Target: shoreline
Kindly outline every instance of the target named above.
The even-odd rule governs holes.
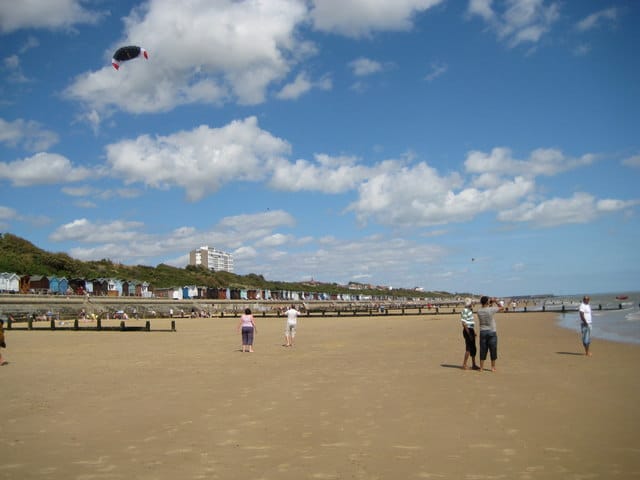
[[[450,315],[329,318],[300,318],[295,348],[282,348],[285,318],[257,318],[256,353],[240,354],[236,318],[176,319],[177,332],[148,335],[141,333],[46,332],[8,331],[6,357],[10,364],[0,368],[4,406],[0,418],[0,479],[82,478],[109,479],[237,478],[258,479],[514,478],[529,480],[576,478],[630,478],[640,473],[640,440],[631,426],[640,424],[640,385],[630,380],[640,359],[640,346],[593,340],[593,358],[582,355],[579,334],[555,325],[555,313],[497,314],[499,353],[497,373],[462,371],[463,343],[458,317]]]

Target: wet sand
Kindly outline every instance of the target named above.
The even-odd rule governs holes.
[[[578,332],[555,327],[553,314],[531,313],[498,315],[499,356],[497,373],[460,370],[464,345],[457,316],[358,318],[301,318],[295,348],[283,348],[284,319],[257,319],[258,330],[254,354],[240,352],[235,318],[177,319],[177,332],[141,332],[7,331],[6,366],[0,367],[0,479],[468,479],[579,479],[640,478],[640,382],[636,371],[640,362],[640,346],[593,340],[593,358],[583,356]],[[153,320],[152,328],[168,328],[169,320]]]

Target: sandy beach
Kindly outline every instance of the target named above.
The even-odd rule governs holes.
[[[283,348],[284,319],[257,319],[256,353],[241,353],[235,318],[177,319],[177,332],[6,331],[8,365],[0,367],[0,479],[264,479],[579,479],[640,478],[640,411],[640,346],[593,340],[593,358],[583,356],[578,333],[554,326],[555,313],[498,314],[499,354],[497,373],[460,370],[464,349],[458,316],[358,318],[301,318],[295,348]],[[168,328],[169,319],[154,320],[151,327]]]

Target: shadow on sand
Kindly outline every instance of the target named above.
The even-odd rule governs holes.
[[[458,369],[460,370],[462,369],[461,365],[445,364],[441,364],[441,367],[446,368]]]

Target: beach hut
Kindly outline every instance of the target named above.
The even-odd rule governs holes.
[[[68,282],[68,288],[75,294],[81,295],[85,294],[86,290],[85,288],[86,284],[85,285],[85,280],[81,278],[70,278]]]
[[[136,283],[136,293],[135,291],[136,296],[138,296],[146,298],[153,296],[153,292],[151,292],[150,288],[150,284],[147,282]]]
[[[59,281],[58,277],[54,276],[50,276],[48,277],[49,285],[49,293],[54,294],[59,294]]]
[[[4,293],[18,293],[20,290],[20,276],[15,273],[4,272],[0,274],[0,291]]]
[[[120,280],[111,278],[107,280],[107,284],[108,296],[118,296],[116,297],[122,296],[123,290],[123,282]]]
[[[58,286],[58,290],[59,294],[64,295],[68,294],[69,292],[69,283],[67,278],[65,277],[61,277],[57,280],[59,280]]]
[[[108,284],[106,279],[102,278],[92,279],[93,291],[94,295],[99,296],[106,296],[108,293]]]
[[[28,277],[28,291],[32,291],[35,293],[47,293],[49,290],[49,280],[46,276],[40,275],[32,275]]]

